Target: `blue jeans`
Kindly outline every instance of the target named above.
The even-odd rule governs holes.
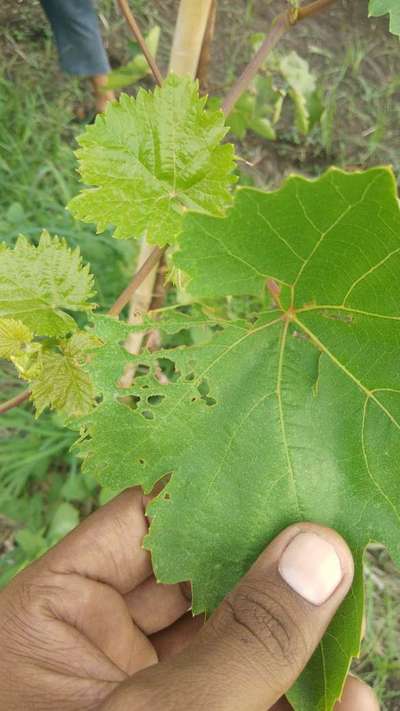
[[[40,0],[40,1],[50,23],[56,40],[61,68],[67,73],[82,76],[93,76],[110,72],[110,66],[102,40],[97,16],[91,0]]]

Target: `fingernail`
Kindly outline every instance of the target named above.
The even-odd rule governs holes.
[[[315,605],[320,605],[327,601],[341,582],[343,575],[339,558],[332,544],[315,533],[305,532],[297,535],[288,545],[281,557],[279,565],[280,575],[291,588],[309,602]]]

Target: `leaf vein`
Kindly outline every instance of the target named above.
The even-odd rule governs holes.
[[[296,505],[300,519],[304,518],[303,517],[298,495],[294,471],[290,457],[289,448],[286,431],[286,426],[284,417],[282,397],[282,385],[283,363],[284,355],[288,332],[289,325],[289,321],[286,321],[283,331],[282,331],[278,363],[278,371],[276,392],[277,396],[279,416],[283,442],[287,464],[289,477],[291,481],[295,499]]]
[[[379,492],[380,494],[389,505],[392,509],[396,517],[400,521],[400,512],[396,508],[394,504],[375,478],[371,470],[368,459],[366,446],[365,435],[365,427],[367,411],[367,406],[370,398],[366,397],[363,408],[362,424],[361,431],[361,443],[363,456],[365,463],[366,469],[369,477],[374,486]]]
[[[394,250],[387,255],[377,263],[371,267],[359,277],[354,281],[348,290],[342,302],[342,306],[345,306],[346,302],[354,288],[363,280],[381,266],[393,256],[400,252],[400,247]]]
[[[326,237],[343,219],[353,208],[361,204],[365,199],[369,191],[380,176],[380,174],[368,184],[359,200],[355,203],[349,203],[347,208],[341,213],[325,232],[322,232],[320,237],[314,246],[309,255],[300,268],[294,282],[294,286],[297,285],[305,269],[309,264],[314,255],[317,251]]]

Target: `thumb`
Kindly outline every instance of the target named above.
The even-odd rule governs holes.
[[[353,563],[350,551],[341,537],[332,530],[312,524],[298,524],[285,530],[269,545],[239,584],[226,598],[204,626],[192,644],[180,654],[168,661],[139,673],[116,692],[115,699],[121,694],[128,694],[120,704],[105,706],[113,710],[129,708],[128,702],[137,704],[138,708],[169,709],[167,699],[171,698],[171,706],[175,711],[207,709],[211,711],[264,711],[272,706],[292,685],[306,664],[324,633],[331,619],[350,587],[353,575]]]

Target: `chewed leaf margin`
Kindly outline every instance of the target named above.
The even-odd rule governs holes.
[[[398,0],[369,0],[369,16],[378,17],[389,13],[390,20],[389,25],[389,29],[391,33],[400,37],[400,5]]]

